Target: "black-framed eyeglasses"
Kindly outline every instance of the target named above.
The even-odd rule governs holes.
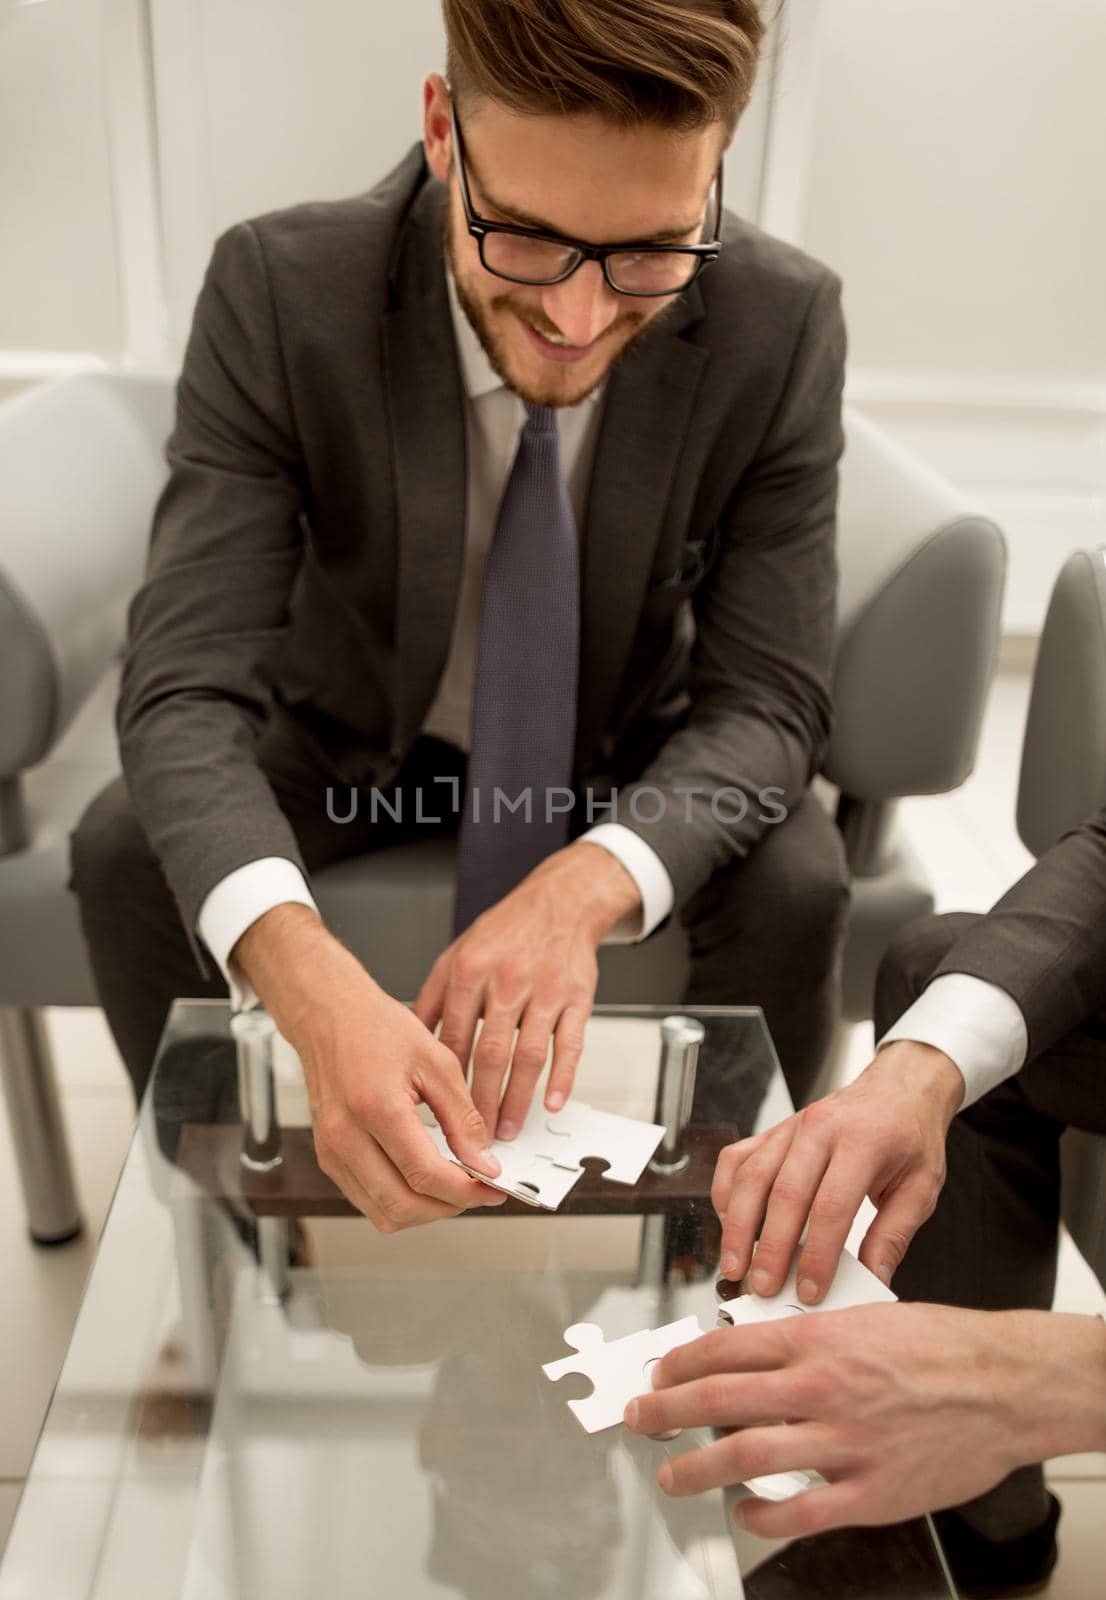
[[[713,238],[695,245],[643,244],[596,245],[523,226],[493,222],[479,216],[472,205],[463,140],[455,106],[451,111],[458,175],[468,231],[477,242],[483,267],[489,272],[508,281],[534,286],[550,286],[566,280],[587,260],[600,262],[608,286],[621,295],[654,298],[682,293],[721,252],[722,165],[715,176],[716,200]]]

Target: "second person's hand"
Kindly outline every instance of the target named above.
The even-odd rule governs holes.
[[[798,1112],[770,1130],[727,1147],[718,1159],[711,1199],[723,1223],[721,1274],[736,1281],[747,1275],[753,1292],[769,1296],[781,1290],[804,1229],[808,1229],[798,1267],[798,1293],[805,1304],[817,1304],[828,1290],[857,1212],[867,1195],[879,1213],[865,1236],[859,1260],[888,1285],[918,1227],[933,1213],[945,1178],[945,1141],[950,1123],[963,1099],[964,1079],[950,1058],[930,1046],[900,1040],[885,1047],[855,1082]]]

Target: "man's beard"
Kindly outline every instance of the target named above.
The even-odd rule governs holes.
[[[505,386],[530,405],[561,407],[576,405],[602,384],[638,341],[667,315],[677,297],[672,297],[664,308],[648,317],[644,313],[633,311],[620,314],[601,337],[613,343],[621,332],[629,335],[615,351],[604,370],[585,391],[566,396],[562,389],[523,390],[508,371],[506,342],[492,323],[492,314],[503,311],[519,314],[541,333],[558,335],[559,331],[540,311],[515,301],[510,292],[496,295],[486,308],[467,292],[459,272],[452,227],[452,198],[451,194],[443,211],[443,234],[445,253],[451,269],[459,303],[475,332],[492,368]]]

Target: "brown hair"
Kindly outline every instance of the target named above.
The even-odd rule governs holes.
[[[720,120],[731,134],[751,95],[765,25],[755,0],[442,0],[448,43],[447,74],[452,92],[461,104],[471,96],[484,96],[523,114],[596,113],[620,125],[654,122],[688,131]]]

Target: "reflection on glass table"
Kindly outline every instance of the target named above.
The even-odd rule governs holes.
[[[291,1050],[276,1040],[272,1105],[224,1003],[178,1001],[171,1015],[0,1572],[0,1600],[277,1599],[315,1593],[336,1600],[383,1592],[400,1600],[719,1600],[822,1596],[853,1600],[946,1600],[951,1593],[929,1521],[777,1548],[735,1533],[723,1495],[669,1501],[654,1483],[662,1459],[708,1441],[706,1432],[663,1442],[636,1438],[621,1426],[587,1435],[565,1403],[590,1391],[582,1376],[549,1383],[541,1365],[568,1353],[563,1330],[580,1321],[599,1323],[608,1339],[696,1314],[704,1331],[715,1325],[718,1228],[708,1200],[714,1157],[726,1141],[774,1125],[791,1107],[760,1011],[704,1007],[685,1013],[704,1025],[690,1129],[677,1149],[632,1187],[609,1182],[591,1165],[556,1215],[517,1203],[384,1238],[353,1210],[315,1164],[302,1074]],[[597,1108],[654,1120],[665,1009],[598,1008],[589,1025],[576,1096]]]

